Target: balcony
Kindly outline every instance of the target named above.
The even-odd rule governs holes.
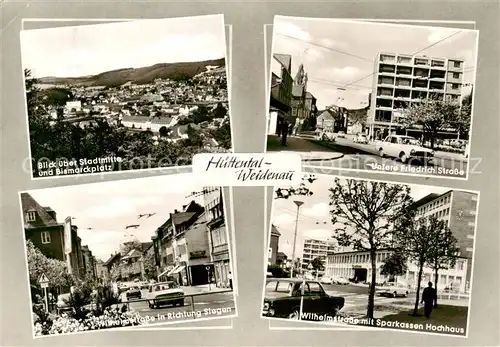
[[[219,253],[228,252],[229,248],[227,243],[223,243],[225,244],[217,245],[212,247],[214,255],[216,253]]]

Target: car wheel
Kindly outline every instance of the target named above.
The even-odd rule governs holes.
[[[385,156],[382,148],[380,148],[379,151],[379,156],[383,158],[385,157],[383,156]]]
[[[400,159],[403,164],[407,163],[408,159],[407,155],[403,152],[401,152],[399,156]]]
[[[288,319],[297,320],[299,320],[300,317],[299,316],[300,314],[298,309],[296,308],[294,309],[293,309],[291,313],[288,315]]]
[[[396,298],[397,296],[397,292],[394,292],[392,296],[394,297],[392,298]]]

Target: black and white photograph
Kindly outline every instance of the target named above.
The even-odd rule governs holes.
[[[237,315],[234,288],[230,237],[227,229],[223,192],[220,187],[196,187],[190,174],[182,174],[33,190],[20,193],[20,197],[26,249],[26,261],[29,278],[33,331],[34,337],[77,333],[105,329],[130,328],[234,317]]]
[[[230,113],[229,111],[226,36],[223,14],[177,18],[133,20],[122,22],[25,30],[21,30],[21,53],[25,84],[27,119],[30,148],[30,159],[26,168],[34,179],[70,175],[101,174],[126,170],[171,169],[191,165],[193,154],[232,152]]]
[[[477,65],[478,30],[460,28],[376,22],[353,20],[275,16],[269,67],[269,110],[267,118],[267,151],[292,151],[301,154],[304,165],[328,169],[336,169],[466,179],[473,169],[475,161],[469,157],[474,93]]]
[[[264,319],[316,323],[332,327],[342,326],[401,330],[412,332],[467,337],[479,193],[433,186],[393,183],[334,176],[306,175],[298,187],[274,187],[267,259],[262,314]]]

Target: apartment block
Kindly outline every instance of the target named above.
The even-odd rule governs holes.
[[[332,241],[313,239],[309,238],[304,240],[303,247],[303,254],[301,263],[301,267],[302,271],[308,271],[308,265],[316,258],[320,258],[325,266],[326,262],[328,256],[333,254],[336,249],[335,243]],[[318,275],[321,276],[325,271],[318,271]]]
[[[379,53],[375,60],[374,66],[373,85],[367,122],[370,136],[385,136],[400,129],[400,123],[403,109],[428,98],[433,98],[460,102],[461,98],[464,70],[464,61],[460,59],[455,59],[421,56],[415,56],[396,53]],[[446,136],[457,136],[457,131],[453,129],[444,129],[441,135]],[[420,129],[405,129],[408,135],[419,137],[421,133]]]

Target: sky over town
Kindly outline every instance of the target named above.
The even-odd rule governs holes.
[[[307,186],[313,191],[313,196],[297,196],[287,199],[274,199],[273,202],[271,222],[276,226],[281,235],[279,239],[279,244],[278,251],[285,253],[290,259],[292,255],[293,243],[297,208],[293,200],[298,200],[304,202],[299,211],[298,228],[296,247],[296,257],[302,258],[304,240],[308,238],[323,240],[331,239],[334,232],[334,228],[331,219],[329,201],[330,203],[330,195],[329,188],[333,187],[335,177],[331,176],[316,176],[317,180]],[[418,185],[409,185],[411,189],[410,194],[415,201],[431,193],[443,194],[450,189],[448,188]]]
[[[203,188],[196,185],[190,175],[170,175],[110,182],[76,185],[27,191],[40,205],[52,208],[57,214],[57,221],[62,224],[67,216],[75,218],[72,223],[78,227],[78,234],[82,241],[82,245],[88,245],[94,256],[106,261],[112,253],[119,251],[120,244],[127,240],[136,238],[143,242],[150,242],[157,228],[161,226],[175,209],[181,210],[183,206],[194,200],[203,205],[203,197],[186,197],[194,191],[199,191]],[[138,220],[138,214],[157,213],[149,218],[143,217]],[[140,224],[137,229],[125,229],[126,225]]]
[[[288,54],[292,56],[292,75],[294,79],[301,62],[309,76],[308,89],[317,99],[318,108],[323,109],[331,104],[352,109],[367,107],[368,95],[372,88],[374,61],[378,52],[383,52],[413,54],[435,43],[435,45],[419,53],[431,57],[456,58],[464,59],[464,82],[473,83],[475,78],[476,54],[478,33],[468,25],[466,30],[456,24],[456,28],[444,27],[439,24],[429,24],[434,26],[391,24],[369,22],[323,19],[312,19],[280,16],[275,18],[273,40],[273,53]],[[351,82],[355,82],[344,90],[338,90]],[[470,93],[470,87],[465,87],[463,93]]]
[[[144,67],[160,63],[187,62],[224,58],[226,54],[225,32],[223,15],[210,15],[208,16],[186,17],[163,19],[152,19],[123,22],[42,29],[27,30],[21,31],[21,48],[23,68],[32,69],[33,76],[37,78],[53,76],[58,77],[77,77],[97,74],[115,69]]]

